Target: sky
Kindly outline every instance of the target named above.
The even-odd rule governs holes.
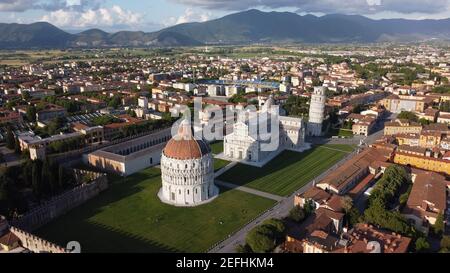
[[[221,17],[228,14],[255,8],[264,11],[286,11],[295,12],[301,15],[312,14],[319,16],[332,13],[363,15],[375,19],[387,18],[432,19],[450,18],[450,0],[0,0],[0,23],[30,23],[40,21],[46,21],[68,31],[75,32],[91,28],[98,28],[111,32],[122,30],[131,30],[154,31],[176,24],[190,22],[201,22]]]

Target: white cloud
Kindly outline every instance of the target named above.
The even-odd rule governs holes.
[[[435,14],[449,9],[450,4],[450,0],[168,0],[170,1],[191,6],[214,10],[242,10],[252,8],[295,8],[302,12],[335,13],[343,13],[372,14],[382,12],[415,13]]]
[[[133,29],[139,27],[142,22],[143,16],[141,13],[132,12],[132,11],[121,8],[120,6],[115,5],[109,8],[88,9],[83,11],[71,10],[64,10],[62,9],[50,12],[49,14],[45,15],[41,18],[41,21],[46,21],[59,27],[66,28],[81,28],[96,27],[103,28],[101,27],[113,28],[117,26]]]
[[[0,11],[13,12],[23,11],[27,9],[28,9],[28,7],[33,5],[33,1],[31,0],[0,0]]]
[[[56,11],[61,9],[66,10],[82,10],[90,8],[97,9],[106,0],[0,0],[0,12],[23,12],[29,10],[37,10]]]
[[[212,16],[212,12],[205,12],[195,11],[195,10],[191,8],[187,8],[182,15],[181,15],[177,17],[171,17],[167,19],[164,23],[165,26],[169,26],[179,24],[191,22],[204,22],[210,20]]]

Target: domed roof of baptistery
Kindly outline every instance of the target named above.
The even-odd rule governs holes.
[[[211,152],[210,146],[208,144],[205,140],[198,140],[193,137],[192,130],[189,121],[183,120],[179,126],[177,135],[173,137],[169,140],[164,149],[163,153],[166,157],[180,160],[197,159]]]

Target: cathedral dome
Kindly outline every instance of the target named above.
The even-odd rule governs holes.
[[[200,158],[207,154],[211,153],[211,150],[207,142],[203,140],[198,140],[193,137],[191,127],[188,121],[184,120],[179,126],[177,135],[175,136],[168,142],[163,151],[164,155],[169,158],[181,160],[195,159]]]

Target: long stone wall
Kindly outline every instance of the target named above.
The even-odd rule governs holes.
[[[91,176],[93,180],[87,183],[85,183],[62,194],[53,198],[49,201],[33,209],[24,215],[16,219],[10,221],[11,225],[30,232],[39,228],[46,224],[55,218],[60,216],[66,213],[72,209],[86,202],[108,188],[108,183],[106,174],[84,171],[77,170],[75,171],[77,179],[81,179],[81,175],[87,175]]]
[[[15,227],[10,227],[10,231],[19,238],[22,247],[34,253],[69,253],[66,249],[55,244],[47,241],[34,235],[27,232],[19,229]]]

